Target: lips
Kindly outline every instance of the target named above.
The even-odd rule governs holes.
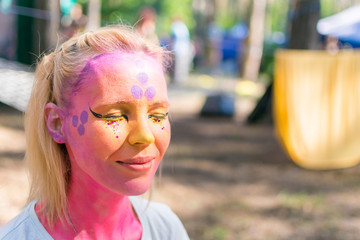
[[[139,158],[135,158],[127,159],[123,161],[116,161],[116,163],[123,167],[129,168],[129,169],[137,171],[142,171],[147,170],[151,168],[153,163],[154,157],[137,157]]]

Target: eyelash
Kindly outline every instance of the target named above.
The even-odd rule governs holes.
[[[104,116],[101,118],[107,121],[117,121],[121,119],[126,119],[124,120],[128,121],[128,117],[125,115],[118,116],[116,115],[112,115],[108,116]]]
[[[154,123],[160,123],[167,118],[168,114],[167,112],[166,114],[156,115],[149,115],[148,118],[153,120]],[[125,115],[118,116],[114,115],[110,115],[112,116],[105,116],[101,118],[107,121],[118,121],[124,118],[127,122],[128,121],[128,117]]]
[[[166,114],[153,115],[149,115],[149,116],[148,118],[153,120],[155,123],[159,123],[166,119],[168,115],[168,113],[164,113]]]
[[[118,115],[113,115],[103,116],[100,114],[93,112],[91,108],[89,108],[90,111],[95,117],[100,118],[106,121],[118,121],[122,119],[125,119],[127,122],[128,120],[128,116],[126,115],[116,116]],[[168,112],[164,114],[153,114],[148,116],[148,118],[153,120],[154,122],[159,123],[166,119],[168,115]]]

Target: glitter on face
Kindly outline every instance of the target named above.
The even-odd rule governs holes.
[[[145,92],[145,94],[146,98],[150,101],[151,100],[155,97],[156,93],[156,89],[153,87],[151,86],[147,88]]]
[[[120,119],[116,120],[106,120],[106,124],[107,128],[110,128],[114,134],[115,136],[116,134],[116,138],[119,138],[118,134],[119,130],[120,122],[124,119]]]
[[[131,89],[132,96],[136,98],[137,99],[141,99],[143,95],[143,92],[141,88],[137,85],[133,85]]]
[[[109,119],[105,117],[104,117],[100,114],[95,112],[89,107],[90,112],[92,113],[94,117],[99,118],[105,121],[106,127],[106,128],[110,128],[116,137],[117,138],[119,138],[118,134],[119,130],[120,122],[126,119],[124,116],[120,116],[113,119]]]
[[[159,125],[161,128],[161,130],[165,130],[165,128],[162,124],[162,121],[165,119],[159,119],[161,118],[154,117],[153,119],[152,117],[152,122]]]

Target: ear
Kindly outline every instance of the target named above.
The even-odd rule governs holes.
[[[63,126],[64,115],[63,112],[56,104],[52,103],[47,103],[44,110],[45,117],[46,121],[47,129],[50,135],[53,139],[56,142],[61,144],[66,142],[66,138],[62,128]]]

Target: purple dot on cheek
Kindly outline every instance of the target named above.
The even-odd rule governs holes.
[[[144,72],[140,72],[139,74],[138,72],[137,78],[140,83],[144,86],[147,84],[148,80],[148,75]]]
[[[85,111],[83,111],[80,116],[80,120],[82,124],[85,124],[88,120],[88,113]]]
[[[132,96],[136,98],[137,99],[141,99],[143,95],[143,91],[142,90],[139,86],[135,85],[133,85],[131,89]]]
[[[151,100],[155,97],[156,93],[156,89],[154,87],[150,87],[146,89],[145,94],[146,98],[149,100]]]
[[[75,127],[77,127],[78,123],[78,116],[76,115],[75,114],[72,118],[72,125]]]
[[[85,131],[85,128],[81,123],[77,129],[80,136],[84,135]]]

